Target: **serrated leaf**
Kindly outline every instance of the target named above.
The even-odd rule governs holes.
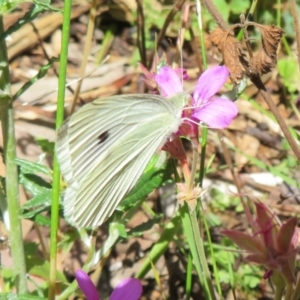
[[[44,211],[44,208],[37,208],[39,209],[35,209],[34,211],[31,211],[20,214],[20,217],[26,219],[30,219],[30,220],[32,219],[38,214]]]
[[[21,174],[20,177],[20,183],[24,186],[26,190],[32,194],[34,196],[45,193],[49,190],[51,189],[51,185],[40,177],[34,174]]]
[[[37,224],[41,225],[42,226],[49,227],[51,226],[51,222],[50,218],[47,217],[43,215],[39,214],[37,214],[34,219],[34,223]]]
[[[42,206],[42,207],[49,206],[51,205],[52,193],[52,191],[50,190],[46,190],[45,192],[37,195],[26,202],[22,207],[23,211],[25,209],[34,209],[34,208]]]
[[[118,209],[119,210],[126,211],[138,201],[144,198],[156,188],[160,187],[163,182],[164,182],[164,178],[165,170],[163,169],[158,169],[154,168],[143,174],[138,183],[133,190],[121,203]]]
[[[37,173],[41,173],[47,175],[52,176],[52,170],[48,167],[44,165],[26,160],[22,159],[16,158],[15,161],[21,168],[21,172],[25,174],[26,173],[33,173],[31,174]]]

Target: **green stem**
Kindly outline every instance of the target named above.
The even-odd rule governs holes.
[[[286,300],[290,300],[292,299],[293,289],[293,284],[287,284],[286,289],[285,295],[284,299]]]
[[[17,292],[21,294],[27,292],[26,271],[26,267],[21,223],[20,212],[19,187],[17,166],[15,162],[16,156],[16,143],[14,127],[14,117],[12,105],[13,100],[11,92],[7,50],[4,39],[0,43],[0,100],[1,118],[4,149],[4,159],[6,167],[6,189],[7,205],[10,222],[9,235],[10,236],[11,252],[14,266],[13,269]],[[3,35],[4,31],[2,14],[0,17],[0,35]]]
[[[196,2],[196,6],[197,18],[199,30],[201,46],[201,50],[202,60],[204,70],[208,69],[207,68],[206,52],[204,35],[202,23],[202,12],[201,7],[200,0],[197,0]]]
[[[50,246],[50,263],[49,286],[49,290],[48,299],[50,300],[54,299],[55,295],[56,271],[56,264],[57,242],[57,236],[59,217],[59,204],[60,182],[60,177],[59,166],[55,154],[53,165],[53,174],[52,195],[51,218]],[[56,130],[60,127],[63,121],[64,115],[64,101],[65,95],[66,75],[67,65],[68,47],[70,27],[72,0],[65,0],[64,3],[63,27],[62,34],[62,46],[60,58],[59,80],[58,95],[57,105],[56,124]]]
[[[208,129],[207,127],[203,127],[202,129],[201,140],[201,150],[200,167],[199,178],[200,186],[202,187],[203,180],[205,173],[205,159],[206,147],[207,141]]]
[[[297,278],[294,290],[293,295],[291,299],[292,300],[297,300],[299,295],[300,295],[300,276],[299,271],[297,277]]]
[[[207,284],[209,292],[209,299],[215,299],[215,296],[212,281],[210,277],[210,273],[207,262],[204,249],[204,245],[203,240],[201,237],[197,220],[196,212],[194,209],[190,214],[194,238],[197,250],[199,259],[201,264],[205,280],[205,284]]]
[[[190,253],[188,257],[188,261],[186,271],[186,290],[185,294],[186,300],[190,300],[191,296],[192,286],[192,277],[193,263],[193,259],[191,253]]]

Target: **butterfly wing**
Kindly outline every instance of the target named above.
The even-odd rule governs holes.
[[[68,185],[64,199],[64,209],[65,215],[70,222],[79,227],[93,227],[101,225],[113,212],[124,196],[130,192],[143,172],[156,150],[163,145],[168,137],[177,130],[180,124],[181,110],[170,101],[159,96],[153,95],[129,95],[125,96],[118,96],[97,100],[85,106],[76,112],[61,128],[58,133],[57,154],[62,173]]]

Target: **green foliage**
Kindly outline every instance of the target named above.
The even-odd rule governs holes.
[[[159,157],[154,156],[151,160],[145,172],[139,180],[136,186],[124,200],[120,204],[118,209],[122,211],[127,211],[130,207],[134,206],[137,202],[144,198],[155,189],[162,186],[162,185],[170,180],[171,170],[170,164],[161,169],[155,165],[159,162]]]
[[[236,211],[239,212],[242,210],[241,202],[239,197],[234,197],[231,195],[230,194],[221,192],[219,189],[215,188],[214,187],[211,191],[212,200],[211,204],[212,208],[216,209],[220,211],[224,211],[230,208],[235,208]]]
[[[278,70],[284,85],[289,93],[295,93],[295,92],[300,90],[299,85],[299,80],[300,76],[299,67],[295,58],[289,57],[285,57],[278,60]]]
[[[32,219],[37,223],[41,225],[48,226],[50,225],[49,220],[46,216],[42,215],[42,213],[49,210],[51,205],[51,201],[52,191],[51,184],[47,180],[42,178],[40,174],[44,174],[49,181],[53,172],[46,166],[36,163],[20,159],[17,159],[16,161],[20,168],[19,181],[24,187],[33,197],[22,206],[21,211],[22,211],[21,216],[24,218]]]
[[[242,1],[238,0],[230,0],[228,7],[229,7],[231,12],[234,14],[238,15],[242,14],[246,14],[247,11],[250,7],[250,0],[246,0]]]
[[[33,2],[33,0],[23,1],[25,0],[1,0],[0,10],[0,14],[4,14],[9,12],[16,8],[19,4],[26,2],[31,3],[29,2]]]
[[[25,24],[34,20],[40,13],[44,13],[45,11],[50,10],[54,12],[59,12],[61,13],[62,11],[50,5],[51,1],[50,0],[38,1],[37,0],[29,1],[18,0],[14,1],[4,0],[5,3],[0,6],[0,14],[3,14],[8,12],[16,8],[21,3],[28,2],[32,2],[35,4],[32,9],[27,12],[24,16],[25,17],[21,18],[10,27],[8,28],[4,34],[5,38],[6,37],[19,29]]]
[[[48,139],[42,138],[37,138],[35,139],[38,145],[40,146],[44,153],[46,153],[52,156],[52,157],[54,156],[54,152],[55,144],[54,142],[50,142]]]

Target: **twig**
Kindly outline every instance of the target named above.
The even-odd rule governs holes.
[[[277,107],[274,103],[271,97],[267,91],[260,77],[253,77],[251,78],[250,78],[253,83],[258,89],[259,93],[263,98],[266,102],[269,108],[272,112],[278,123],[281,129],[291,148],[300,163],[300,153],[299,148],[297,144],[291,134],[286,123],[280,113]]]
[[[136,0],[137,4],[138,16],[137,21],[138,33],[138,37],[137,42],[138,40],[138,46],[140,54],[142,64],[145,66],[147,66],[146,54],[145,43],[145,28],[144,19],[143,4],[142,0]]]
[[[218,25],[220,27],[225,30],[228,30],[229,28],[228,24],[226,22],[223,18],[222,16],[211,0],[200,0],[202,4],[202,6],[203,4],[212,16]]]
[[[157,45],[156,50],[164,38],[167,29],[169,25],[178,11],[180,11],[185,1],[186,0],[178,0],[176,4],[175,4],[170,12],[167,17],[164,23],[162,28],[159,33],[157,39]],[[155,53],[153,53],[149,61],[148,67],[150,70],[152,63]]]

